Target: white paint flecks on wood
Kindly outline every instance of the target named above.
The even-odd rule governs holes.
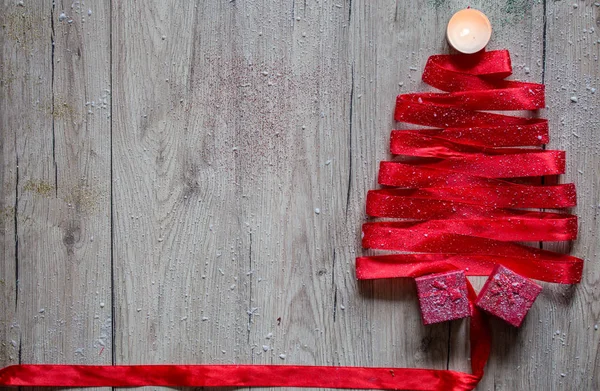
[[[549,108],[539,113],[551,119],[552,148],[566,149],[569,169],[563,180],[578,184],[582,237],[570,250],[587,261],[583,284],[572,289],[548,284],[520,330],[493,321],[494,348],[481,389],[569,390],[599,388],[598,359],[599,322],[597,257],[598,161],[595,127],[598,39],[595,28],[600,9],[592,4],[503,0],[495,3],[434,0],[382,3],[367,1],[289,1],[276,5],[260,1],[178,2],[83,2],[2,2],[1,115],[0,223],[3,248],[0,269],[0,364],[21,362],[110,363],[112,354],[116,363],[265,363],[424,367],[469,370],[466,322],[422,327],[412,281],[395,280],[358,283],[353,272],[354,258],[361,254],[360,235],[366,192],[375,186],[379,161],[387,158],[395,95],[403,92],[429,90],[419,79],[428,55],[448,51],[444,38],[445,24],[453,12],[467,5],[484,10],[495,28],[491,48],[510,48],[516,79],[546,82]]]

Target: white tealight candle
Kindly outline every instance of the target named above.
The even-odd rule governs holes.
[[[492,30],[490,22],[486,15],[479,10],[468,8],[455,13],[450,20],[447,27],[447,38],[450,45],[460,52],[467,54],[475,53],[481,50],[486,46],[490,39]]]

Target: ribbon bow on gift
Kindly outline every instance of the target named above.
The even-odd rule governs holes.
[[[490,294],[493,296],[504,296],[510,305],[516,304],[517,300],[516,296],[520,296],[520,289],[521,285],[519,282],[513,281],[503,274],[498,274],[494,276],[494,285],[490,289]]]
[[[437,305],[441,306],[445,305],[449,301],[456,301],[461,299],[462,295],[459,289],[455,287],[450,288],[442,281],[437,280],[432,283],[432,286],[437,289],[431,293],[436,296],[440,297],[444,300],[437,301]]]

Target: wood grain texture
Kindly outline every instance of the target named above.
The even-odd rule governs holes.
[[[78,3],[46,1],[21,5],[15,2],[2,2],[2,91],[3,209],[4,258],[2,264],[3,298],[1,363],[110,363],[112,349],[110,237],[110,48],[107,44],[110,33],[110,9],[102,4],[94,5],[92,15]]]
[[[2,293],[0,307],[0,362],[2,366],[18,363],[20,347],[20,331],[16,317],[18,268],[17,249],[17,217],[16,210],[18,206],[17,192],[18,174],[17,169],[16,136],[18,132],[16,115],[11,115],[11,107],[19,107],[24,101],[28,101],[25,91],[15,91],[17,87],[15,81],[25,78],[25,68],[17,66],[19,61],[23,61],[25,56],[20,49],[29,37],[24,33],[19,34],[20,28],[25,22],[6,1],[1,4],[0,21],[2,26],[11,26],[14,33],[9,35],[4,27],[0,39],[1,46],[0,53],[0,117],[1,134],[0,139],[1,166],[0,171],[0,231],[2,247],[0,269],[0,289]]]
[[[320,363],[331,358],[333,346],[325,332],[334,318],[332,278],[334,251],[330,217],[346,207],[347,151],[336,149],[340,136],[348,145],[349,100],[347,38],[340,42],[335,39],[346,32],[348,11],[336,7],[292,8],[271,7],[268,3],[205,3],[197,6],[156,2],[150,6],[121,3],[114,10],[115,20],[115,98],[123,103],[115,106],[115,252],[117,291],[117,362],[291,362]]]
[[[508,48],[513,58],[514,78],[547,83],[548,109],[538,113],[551,119],[552,148],[566,149],[569,170],[562,181],[578,183],[581,238],[569,250],[587,260],[584,282],[575,288],[547,285],[520,331],[493,320],[494,347],[480,390],[563,390],[600,388],[598,280],[598,139],[597,132],[598,34],[595,30],[600,8],[589,2],[470,1],[446,0],[379,2],[364,0],[283,1],[276,4],[265,0],[192,2],[115,0],[100,2],[2,2],[0,141],[0,231],[2,247],[0,269],[0,366],[18,362],[135,363],[262,363],[425,367],[469,370],[466,322],[422,327],[412,281],[394,280],[358,283],[354,274],[354,258],[364,252],[359,246],[366,192],[375,187],[379,161],[387,158],[395,97],[398,93],[431,90],[419,80],[428,56],[448,50],[443,34],[451,13],[468,5],[485,11],[495,28],[491,49]],[[564,244],[544,247],[565,251]]]
[[[40,293],[47,290],[46,284],[35,285],[38,279],[34,274],[39,268],[39,251],[48,244],[47,235],[39,235],[46,228],[44,220],[49,209],[49,199],[40,196],[38,202],[33,201],[34,192],[25,192],[23,185],[31,179],[40,183],[54,183],[54,172],[52,148],[52,116],[48,106],[52,101],[52,83],[51,28],[49,2],[38,7],[16,7],[14,3],[3,2],[2,43],[3,48],[2,125],[3,149],[9,148],[3,162],[3,169],[8,175],[4,176],[4,187],[10,183],[12,200],[4,199],[6,209],[11,202],[11,227],[5,226],[5,231],[11,230],[12,243],[5,243],[12,256],[3,260],[7,273],[1,279],[15,290],[6,296],[5,305],[12,307],[3,319],[7,333],[2,343],[8,356],[2,357],[2,362],[13,363],[34,359],[44,361],[44,354],[39,348],[43,339],[36,345],[33,339],[46,325],[45,303],[41,306],[34,302],[40,299]],[[55,320],[49,309],[48,320]],[[49,251],[45,247],[44,256]]]
[[[567,150],[567,173],[560,179],[564,182],[575,182],[578,192],[578,206],[572,211],[579,216],[579,239],[572,244],[544,244],[544,248],[562,252],[570,252],[586,261],[582,283],[573,287],[545,286],[545,293],[538,306],[543,308],[542,326],[544,331],[530,337],[532,346],[539,346],[532,355],[534,361],[545,364],[529,374],[526,385],[559,389],[600,389],[600,268],[598,261],[600,242],[598,235],[600,228],[600,140],[598,116],[600,97],[596,91],[600,86],[600,73],[598,61],[600,38],[598,27],[600,19],[600,8],[593,2],[561,3],[548,1],[547,14],[547,44],[545,77],[547,85],[548,108],[546,113],[551,125],[551,141],[549,148]]]

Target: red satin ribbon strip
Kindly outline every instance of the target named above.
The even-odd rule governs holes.
[[[498,51],[481,52],[473,55],[463,56],[436,55],[429,57],[422,78],[424,82],[441,90],[449,92],[511,88],[529,87],[533,89],[545,86],[533,83],[503,80],[512,74],[510,55],[507,50],[496,50]]]
[[[478,376],[460,372],[445,370],[393,368],[343,367],[277,365],[119,365],[115,366],[57,365],[16,365],[0,369],[0,385],[8,386],[77,387],[127,387],[150,386],[185,387],[279,387],[342,388],[437,391],[453,390],[455,391],[472,390],[479,380]]]
[[[394,194],[395,189],[391,190],[383,190],[369,191],[367,195],[367,206],[366,211],[369,216],[389,218],[399,218],[416,220],[435,219],[466,219],[484,216],[487,212],[488,217],[510,217],[521,212],[517,210],[503,209],[496,209],[491,207],[454,201],[447,201],[442,199],[411,197],[407,197]]]
[[[476,153],[492,155],[517,154],[547,152],[537,149],[511,148],[498,148],[482,145],[474,145],[471,143],[454,140],[427,134],[422,131],[418,132],[407,130],[393,130],[391,136],[390,150],[393,154],[424,157],[443,158],[461,158],[468,157]],[[544,137],[540,134],[536,134],[535,139],[542,137]],[[561,156],[560,151],[557,151],[559,156]]]
[[[363,238],[363,247],[368,248],[387,250],[394,250],[406,252],[437,253],[479,254],[494,255],[502,257],[529,257],[541,260],[569,259],[574,260],[575,258],[567,255],[539,249],[535,247],[525,246],[511,242],[505,242],[497,240],[454,233],[448,233],[435,231],[428,233],[423,233],[418,230],[410,230],[406,229],[403,235],[384,235],[372,234],[367,231]]]
[[[527,86],[492,90],[463,91],[451,93],[419,93],[405,94],[401,95],[403,101],[409,103],[428,104],[443,107],[454,107],[472,110],[494,110],[498,111],[509,110],[535,110],[545,107],[544,92],[544,86],[537,84],[531,84]]]
[[[386,240],[395,240],[408,232],[427,235],[433,232],[440,233],[452,233],[505,241],[561,241],[572,240],[577,237],[577,217],[573,215],[530,212],[529,214],[506,217],[487,217],[467,219],[435,220],[363,223],[363,245],[367,244],[371,248],[378,248],[370,243]]]
[[[466,109],[437,106],[423,103],[416,103],[405,99],[403,95],[397,97],[395,116],[396,121],[440,128],[459,127],[465,128],[482,126],[484,127],[514,125],[532,125],[540,120],[491,113],[474,111]]]
[[[373,192],[367,194],[367,214],[374,217],[393,218],[398,218],[415,220],[436,219],[460,219],[477,218],[486,215],[490,217],[507,217],[515,215],[525,211],[506,209],[494,209],[476,205],[471,205],[458,202],[428,199],[422,199],[407,197],[395,197],[393,202],[388,202],[390,196],[377,192]],[[380,197],[384,200],[381,202],[377,201]]]
[[[370,190],[367,195],[367,211],[371,208],[384,208],[388,206],[371,205],[375,203],[399,205],[408,199],[414,199],[458,202],[492,208],[550,208],[554,209],[570,207],[576,204],[575,188],[571,183],[562,185],[537,187],[525,186],[520,186],[516,188],[512,186],[473,186],[466,189],[462,187],[453,187],[410,189],[388,189]]]
[[[464,154],[461,158],[440,160],[432,162],[412,161],[402,162],[404,166],[411,166],[458,172],[463,172],[478,173],[480,176],[490,178],[508,178],[553,175],[559,175],[564,173],[565,169],[565,156],[564,151],[530,151],[532,152],[497,155],[471,154]]]
[[[449,264],[464,271],[469,276],[488,276],[497,263],[501,264],[526,277],[552,283],[569,284],[575,284],[581,281],[583,266],[583,260],[565,255],[548,256],[544,259],[540,259],[533,256],[520,257],[516,256],[508,257],[491,254],[422,253],[418,254],[398,254],[364,257],[356,258],[356,269],[357,277],[362,280],[419,276],[423,274],[423,270]]]
[[[530,146],[540,146],[546,144],[549,140],[549,133],[547,121],[538,119],[522,125],[482,126],[467,128],[424,129],[416,130],[393,130],[391,134],[391,143],[392,153],[401,154],[401,152],[394,152],[395,146],[406,134],[416,135],[422,138],[426,136],[442,141],[451,141],[465,145],[469,145],[483,147],[507,147]]]
[[[378,179],[379,184],[386,186],[409,188],[417,188],[465,186],[485,186],[496,185],[494,186],[539,185],[541,182],[540,177],[503,179],[496,179],[470,173],[444,170],[436,168],[398,162],[381,161]]]

